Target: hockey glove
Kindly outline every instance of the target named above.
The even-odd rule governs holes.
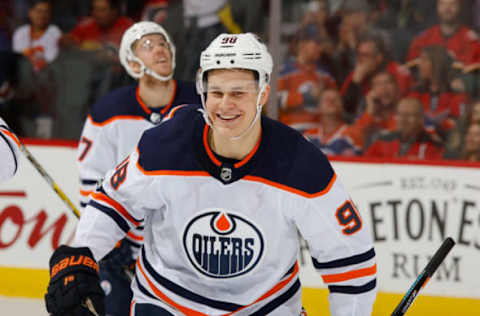
[[[124,240],[119,241],[114,249],[102,259],[99,263],[101,269],[106,270],[115,271],[116,274],[121,275],[127,278],[127,281],[131,281],[133,277],[135,270],[135,265],[136,261],[133,257],[134,251],[134,246],[132,242],[126,238],[122,239]]]
[[[50,259],[50,281],[45,299],[47,311],[53,316],[105,316],[104,299],[105,295],[100,285],[98,270],[98,266],[89,248],[85,247],[77,248],[62,245],[53,253]]]

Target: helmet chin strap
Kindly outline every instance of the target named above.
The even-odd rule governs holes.
[[[235,141],[236,141],[242,138],[248,134],[251,130],[255,124],[258,119],[260,118],[263,105],[260,105],[260,100],[265,89],[266,85],[264,85],[260,90],[260,91],[257,97],[256,106],[256,112],[255,116],[248,127],[243,131],[240,135],[231,137],[230,140]],[[203,91],[203,87],[202,85],[200,96],[202,104],[203,109],[199,109],[205,121],[212,129],[213,130],[215,130],[215,128],[212,121],[208,115],[208,113],[206,109],[205,99]]]
[[[239,135],[237,136],[231,137],[231,141],[235,141],[240,139],[249,133],[255,124],[258,119],[260,118],[263,105],[260,105],[260,100],[264,91],[265,91],[265,84],[261,89],[257,97],[256,106],[256,114],[254,118],[247,129]]]
[[[134,56],[130,59],[140,64],[141,68],[140,73],[136,74],[135,78],[139,79],[140,78],[145,74],[149,75],[156,79],[160,81],[169,81],[173,76],[173,71],[167,76],[162,76],[157,73],[149,68],[145,66],[145,65],[140,58]]]
[[[150,69],[145,66],[142,67],[144,68],[142,72],[145,74],[147,74],[160,81],[169,81],[173,76],[173,72],[172,72],[167,76],[162,76],[157,73],[154,71]]]

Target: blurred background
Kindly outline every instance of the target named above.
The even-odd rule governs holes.
[[[480,27],[480,1],[474,0],[254,0],[88,0],[52,0],[48,1],[4,0],[0,2],[0,114],[21,137],[78,140],[89,109],[98,98],[116,88],[133,82],[121,66],[116,54],[123,31],[136,21],[151,20],[162,24],[172,36],[177,48],[176,79],[193,81],[200,53],[215,36],[223,32],[254,32],[261,36],[268,44],[276,62],[272,83],[274,94],[264,112],[298,130],[330,156],[398,157],[433,160],[446,159],[476,161],[480,159],[480,55],[480,42],[477,33]]]

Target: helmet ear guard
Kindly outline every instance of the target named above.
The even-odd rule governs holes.
[[[156,23],[148,21],[143,21],[134,24],[126,30],[122,37],[119,53],[119,58],[122,65],[130,76],[136,79],[142,78],[144,74],[150,75],[158,80],[167,81],[173,77],[175,66],[175,46],[164,28]],[[133,46],[136,41],[149,34],[159,34],[163,36],[169,47],[172,57],[172,68],[171,73],[167,76],[162,76],[147,68],[141,59],[136,56],[133,50]],[[140,72],[135,72],[129,63],[129,62],[137,62],[140,66]]]

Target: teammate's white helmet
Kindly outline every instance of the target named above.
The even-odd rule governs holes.
[[[257,36],[251,33],[237,34],[229,34],[223,33],[213,40],[207,48],[201,53],[200,60],[200,69],[197,75],[197,86],[199,90],[204,91],[203,82],[205,72],[215,69],[233,69],[235,68],[252,70],[257,72],[259,76],[259,88],[262,90],[269,82],[273,66],[272,58],[267,49],[266,45],[261,42]]]
[[[161,81],[167,81],[172,78],[175,67],[175,47],[168,34],[164,28],[155,22],[143,21],[134,24],[126,30],[122,37],[119,54],[120,61],[123,66],[129,75],[136,79],[141,78],[146,73]],[[150,34],[159,34],[163,36],[169,47],[172,57],[172,66],[171,73],[167,76],[161,76],[155,72],[147,68],[141,60],[134,53],[132,47],[135,42],[144,36]],[[135,72],[129,64],[129,61],[134,61],[140,64],[141,68],[141,72]]]

